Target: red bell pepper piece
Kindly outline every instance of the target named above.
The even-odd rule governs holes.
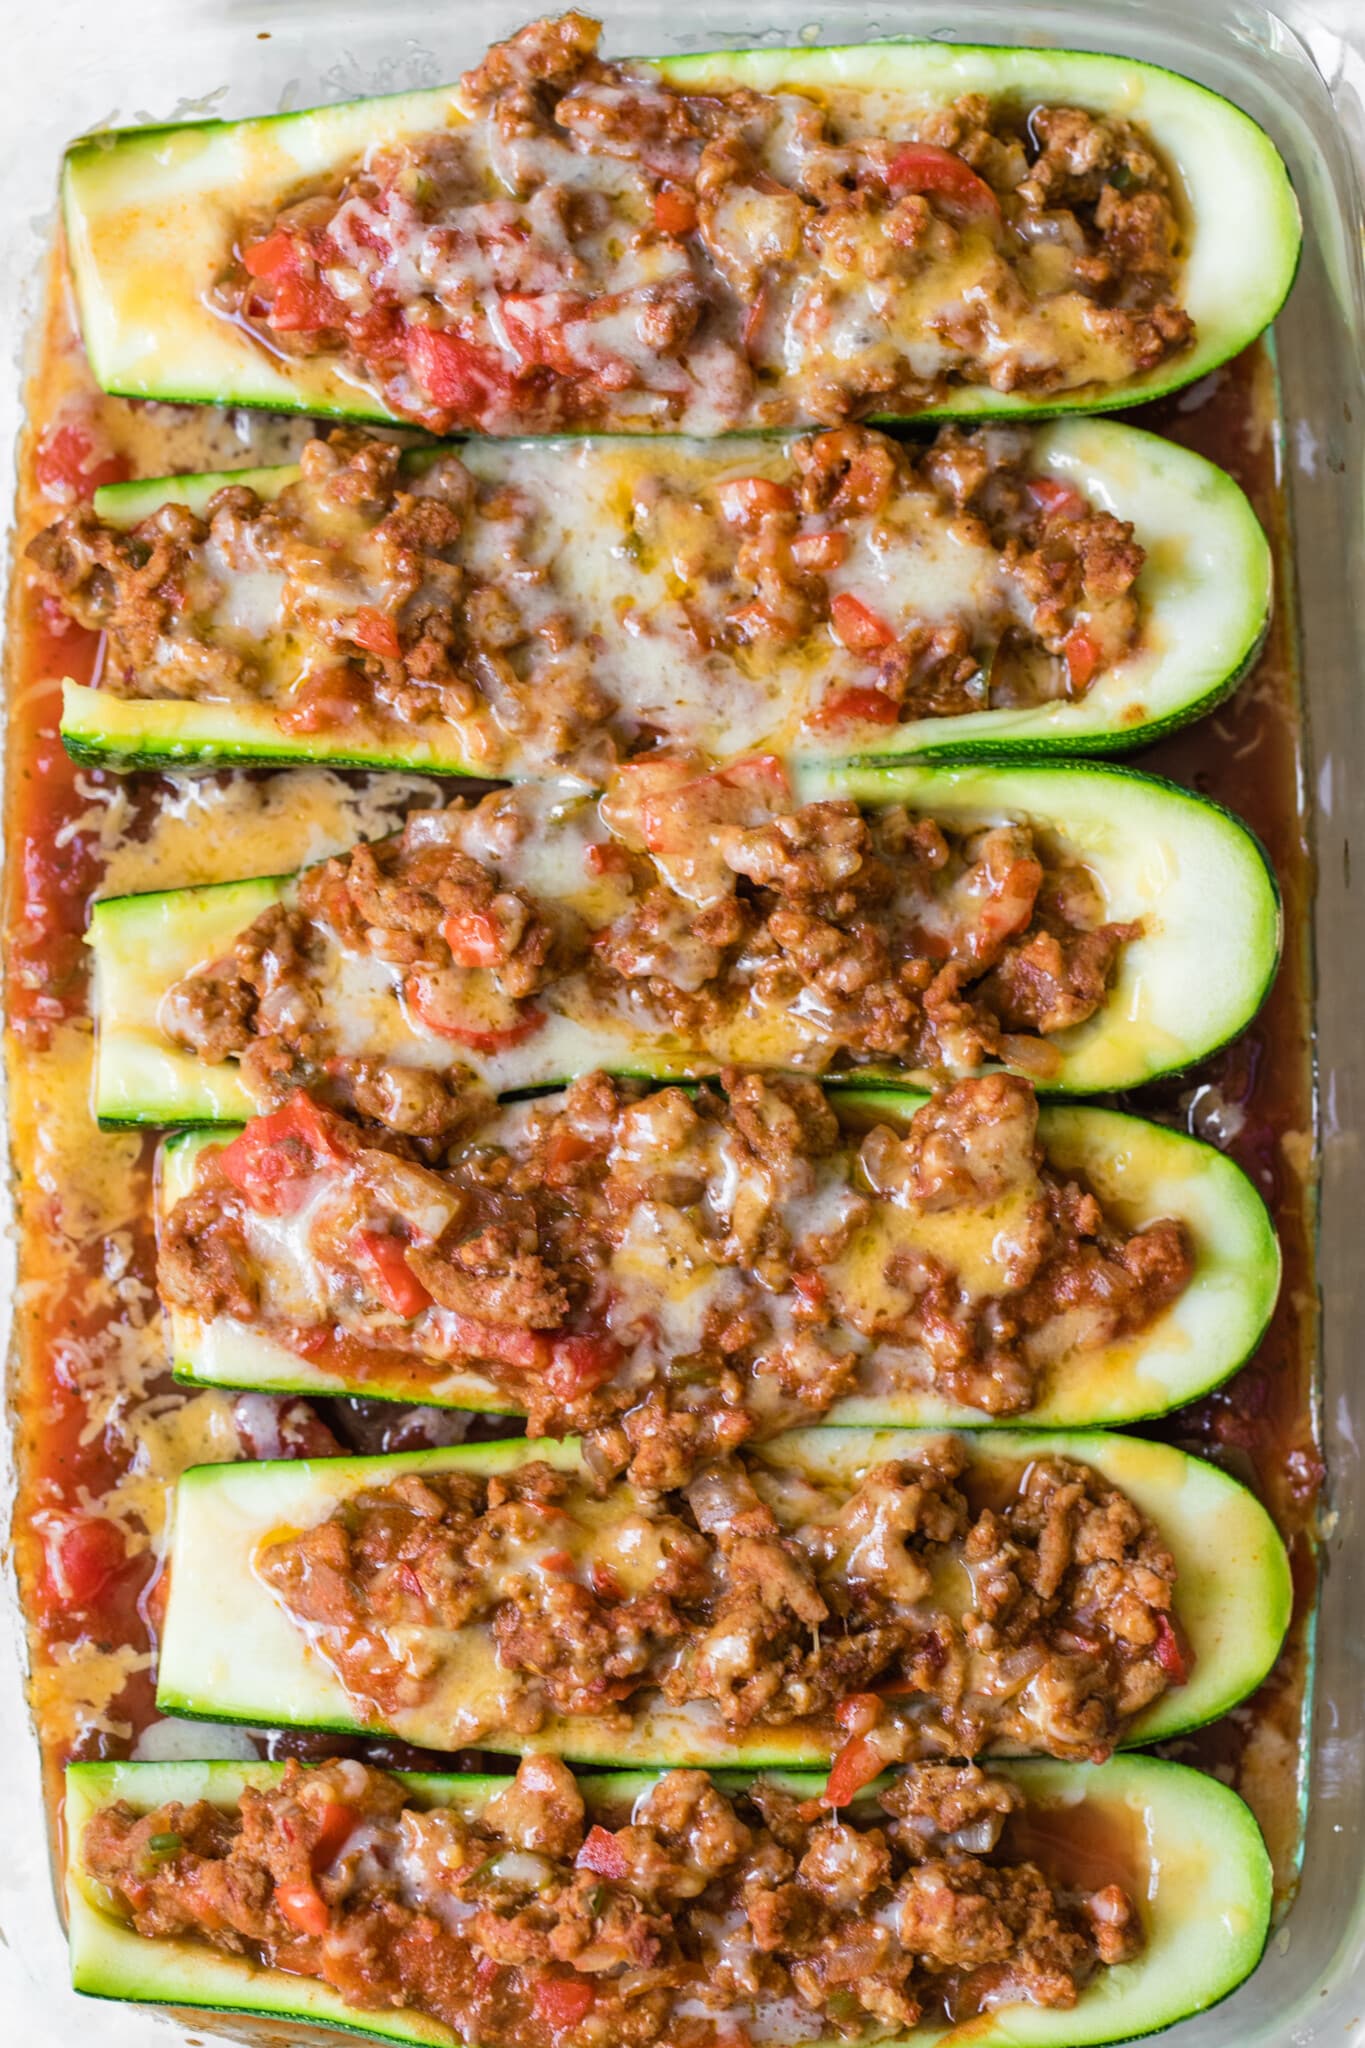
[[[431,1305],[432,1297],[407,1262],[405,1244],[397,1235],[365,1229],[357,1232],[351,1243],[357,1269],[367,1283],[393,1313],[405,1319],[415,1318]]]
[[[937,195],[953,204],[968,215],[999,219],[1001,211],[998,198],[988,183],[972,170],[961,156],[939,146],[922,143],[902,145],[890,163],[887,173],[888,182],[894,190]]]
[[[313,1884],[305,1881],[277,1886],[274,1895],[275,1903],[283,1916],[299,1933],[316,1938],[324,1937],[328,1930],[330,1918],[326,1902]]]
[[[832,598],[830,606],[831,623],[836,637],[849,652],[865,657],[874,657],[895,643],[896,635],[887,621],[852,592],[839,592]]]
[[[655,194],[653,205],[654,223],[660,232],[672,236],[683,236],[692,232],[697,226],[697,211],[695,201],[691,193],[678,187],[665,186]]]
[[[1072,689],[1084,690],[1094,677],[1100,661],[1100,647],[1084,627],[1076,626],[1068,635],[1064,643],[1064,652]]]
[[[899,705],[883,691],[871,686],[851,686],[830,696],[811,714],[808,723],[823,727],[862,723],[884,726],[894,725],[899,719]]]
[[[537,2013],[555,2033],[580,2024],[595,2003],[595,1990],[591,1980],[581,1976],[569,1977],[544,1977],[534,1987],[533,2000]]]
[[[468,910],[449,914],[441,925],[441,933],[457,966],[471,969],[495,967],[502,959],[504,952],[502,934],[495,920],[487,912]]]
[[[588,1870],[610,1881],[621,1881],[626,1878],[628,1867],[626,1857],[614,1833],[595,1824],[588,1834],[575,1860],[575,1867]]]
[[[261,1213],[280,1215],[296,1210],[306,1197],[308,1180],[327,1168],[344,1164],[348,1154],[335,1142],[325,1113],[300,1090],[275,1113],[253,1119],[216,1157],[223,1175],[246,1196],[248,1203]]]
[[[387,660],[396,661],[401,658],[401,646],[395,622],[387,614],[374,608],[364,607],[357,611],[351,624],[351,638],[366,651]]]

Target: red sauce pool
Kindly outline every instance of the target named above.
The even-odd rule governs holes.
[[[1212,1135],[1248,1170],[1272,1207],[1285,1252],[1286,1278],[1280,1308],[1258,1356],[1226,1387],[1152,1429],[1154,1434],[1214,1458],[1250,1482],[1270,1506],[1292,1550],[1296,1619],[1287,1653],[1251,1706],[1173,1747],[1249,1791],[1273,1846],[1282,1890],[1293,1881],[1298,1786],[1283,1768],[1271,1779],[1253,1760],[1258,1737],[1277,1730],[1296,1748],[1305,1687],[1304,1625],[1314,1597],[1313,1513],[1322,1471],[1311,1423],[1315,1341],[1308,1187],[1304,1175],[1312,1117],[1306,936],[1312,876],[1299,787],[1297,686],[1284,592],[1275,626],[1253,676],[1213,718],[1136,756],[1136,763],[1219,799],[1251,823],[1270,850],[1284,891],[1289,938],[1280,976],[1253,1030],[1194,1074],[1138,1093],[1127,1105]],[[15,1147],[21,1223],[18,1412],[21,1480],[14,1540],[35,1663],[50,1662],[63,1646],[153,1650],[159,1591],[153,1552],[124,1558],[118,1533],[93,1510],[120,1478],[128,1458],[92,1426],[86,1398],[63,1365],[73,1340],[96,1341],[115,1313],[97,1286],[106,1249],[63,1215],[62,1196],[41,1187],[32,1137],[21,1124]],[[98,654],[94,635],[60,630],[19,576],[12,602],[7,823],[11,856],[4,914],[11,1075],[30,1100],[62,1028],[88,1029],[83,927],[103,870],[99,839],[85,816],[108,776],[72,765],[57,738],[60,674],[89,678]],[[1258,346],[1186,393],[1133,416],[1229,468],[1250,494],[1288,572],[1288,541],[1274,436],[1266,431],[1269,360]],[[151,1675],[137,1672],[109,1710],[120,1732],[96,1729],[78,1745],[81,1753],[126,1754],[154,1713]],[[128,1213],[144,1220],[133,1232],[128,1273],[151,1286],[150,1140],[129,1170]],[[31,392],[30,418],[41,426],[50,409],[55,364],[70,357],[56,292],[47,359]],[[20,484],[20,544],[54,513],[38,487],[36,440],[31,434]],[[88,396],[80,400],[117,460],[134,407]],[[39,1726],[53,1799],[72,1743],[48,1720]],[[135,815],[149,816],[165,784],[133,777]],[[402,1746],[328,1742],[388,1764],[404,1761]],[[1099,1841],[1082,1850],[1097,1870],[1128,1852]],[[318,1745],[286,1736],[272,1739],[271,1753]],[[344,1432],[347,1414],[322,1403],[325,1418]],[[298,1440],[326,1440],[311,1417]],[[168,1374],[153,1390],[178,1399]]]

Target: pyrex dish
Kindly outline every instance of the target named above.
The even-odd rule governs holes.
[[[1363,950],[1353,910],[1349,839],[1362,843],[1360,655],[1365,626],[1361,589],[1359,346],[1365,317],[1360,281],[1357,190],[1345,131],[1360,137],[1359,65],[1327,34],[1314,41],[1335,82],[1330,92],[1291,29],[1260,7],[1219,0],[1196,16],[1169,0],[1012,8],[963,2],[946,31],[941,8],[911,3],[872,20],[854,5],[827,4],[808,25],[787,5],[749,4],[738,18],[713,0],[690,11],[683,32],[655,5],[604,7],[613,49],[670,50],[798,39],[817,43],[898,31],[982,41],[1052,43],[1131,53],[1187,72],[1237,101],[1265,125],[1288,159],[1309,228],[1302,275],[1277,331],[1285,429],[1279,452],[1293,483],[1299,614],[1311,749],[1304,786],[1313,799],[1319,883],[1315,912],[1320,964],[1318,1018],[1323,1146],[1321,1269],[1326,1279],[1322,1424],[1333,1484],[1325,1534],[1318,1701],[1302,1887],[1253,1985],[1167,2037],[1179,2048],[1357,2039],[1362,2026],[1350,1983],[1365,1950],[1358,1866],[1365,1700],[1357,1568],[1352,1557],[1362,1417],[1355,1359],[1365,1304],[1357,1242],[1365,1175],[1355,1131],[1365,1110],[1365,1063],[1357,1021]],[[426,9],[300,4],[286,10],[134,0],[74,29],[68,9],[14,23],[10,41],[7,210],[0,251],[12,303],[37,276],[60,148],[76,129],[147,112],[159,118],[207,110],[179,94],[209,94],[212,112],[239,112],[446,79],[530,12],[523,0],[453,14],[436,29]],[[22,2038],[36,2048],[89,2040],[93,2048],[136,2048],[167,2035],[148,2015],[77,2004],[66,1988],[66,1962],[51,1904],[31,1742],[13,1672],[7,1672],[0,1722],[13,1762],[4,1799],[8,1852],[0,1893],[5,1938],[0,1984]],[[0,400],[7,432],[18,418],[18,379]]]

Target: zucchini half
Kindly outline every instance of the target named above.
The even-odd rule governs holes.
[[[1144,933],[1124,949],[1110,998],[1092,1018],[1052,1038],[1063,1057],[1052,1091],[1074,1095],[1124,1089],[1186,1068],[1238,1034],[1255,1014],[1276,972],[1281,941],[1279,894],[1264,850],[1246,827],[1218,806],[1164,781],[1112,765],[1061,761],[1029,769],[991,760],[955,766],[846,765],[797,773],[798,800],[845,794],[864,804],[903,803],[959,827],[1012,818],[1027,820],[1089,866],[1101,883],[1110,920],[1143,919]],[[174,980],[226,952],[236,934],[287,890],[288,877],[265,878],[107,899],[94,906],[88,937],[94,953],[94,1005],[99,1024],[94,1109],[104,1126],[238,1123],[255,1110],[230,1062],[213,1067],[171,1044],[159,1027],[160,1002]],[[538,998],[548,1022],[522,1045],[489,1057],[457,1052],[500,1092],[552,1084],[596,1067],[656,1079],[697,1077],[728,1063],[692,1049],[673,1035],[570,1011],[570,978]],[[767,1024],[730,1050],[734,1063],[778,1068],[791,1061],[792,1042],[775,1043]],[[551,897],[563,871],[582,872],[581,857],[556,867],[553,821],[537,843],[534,890]],[[926,1075],[858,1074],[907,1086],[930,1084]],[[432,1042],[409,1036],[416,1058]]]
[[[1033,757],[1076,748],[1107,753],[1145,744],[1208,711],[1237,684],[1259,649],[1270,614],[1272,573],[1269,546],[1247,499],[1233,479],[1205,459],[1159,437],[1116,422],[1081,420],[1042,426],[1034,438],[1038,471],[1079,488],[1094,504],[1132,523],[1149,556],[1136,589],[1145,614],[1143,642],[1131,657],[1102,674],[1082,699],[909,721],[897,727],[849,728],[845,750],[923,759],[989,747]],[[439,725],[414,727],[398,736],[289,733],[272,705],[128,698],[65,681],[61,731],[68,752],[84,763],[120,769],[209,768],[226,763],[324,762],[339,766],[392,767],[452,774],[481,772],[461,751],[458,734]],[[605,437],[581,443],[466,443],[461,456],[481,479],[513,472],[559,506],[566,534],[602,535],[603,546],[580,540],[591,556],[585,600],[593,603],[607,638],[617,629],[613,598],[626,595],[640,572],[623,575],[615,541],[641,465],[666,473],[671,458],[715,478],[771,463],[773,443],[750,439],[709,450],[704,443]],[[94,508],[110,524],[130,528],[168,501],[202,512],[218,488],[239,481],[271,500],[300,474],[294,466],[141,481],[103,487]],[[712,729],[682,735],[716,757],[770,747],[786,758],[827,754],[801,720],[824,684],[819,668],[800,663],[791,673],[791,694],[770,731]]]
[[[1082,2048],[1153,2032],[1217,2003],[1254,1969],[1264,1948],[1272,1902],[1271,1866],[1254,1819],[1238,1796],[1211,1776],[1152,1757],[1124,1756],[1100,1766],[1032,1761],[992,1767],[1018,1784],[1032,1807],[1056,1818],[1048,1829],[1064,1841],[1068,1816],[1083,1814],[1090,1828],[1107,1823],[1137,1845],[1146,1947],[1135,1962],[1101,1972],[1069,2012],[1016,2005],[971,2022],[975,2048]],[[358,2011],[319,1981],[261,1966],[188,1939],[143,1938],[111,1911],[109,1894],[81,1871],[80,1842],[91,1815],[117,1799],[143,1814],[166,1802],[205,1799],[230,1810],[246,1786],[267,1787],[284,1769],[275,1764],[88,1762],[67,1766],[65,1893],[74,1988],[88,1995],[170,2006],[267,2015],[293,2024],[335,2027],[411,2048],[458,2048],[456,2036],[441,2024],[414,2012]],[[399,1773],[419,1803],[478,1814],[506,1779]],[[650,1776],[626,1774],[580,1780],[589,1809],[612,1821],[648,1790]],[[916,2029],[912,2048],[925,2048],[962,2034],[938,2026]],[[805,1798],[818,1796],[821,1779],[783,1773],[780,1781]],[[724,1789],[738,1792],[747,1778],[732,1773],[718,1779]]]
[[[85,344],[96,379],[109,392],[174,401],[250,405],[362,420],[393,418],[364,382],[319,359],[277,359],[209,306],[206,296],[228,261],[234,223],[249,212],[273,212],[307,182],[331,178],[365,153],[464,123],[457,87],[442,87],[233,122],[213,120],[99,133],[75,142],[67,153],[63,181],[65,223]],[[821,90],[835,85],[874,93],[892,125],[898,98],[913,107],[978,91],[1026,112],[1042,100],[1118,115],[1142,125],[1178,176],[1192,230],[1180,295],[1196,326],[1195,343],[1183,355],[1124,383],[1030,396],[965,385],[925,417],[1035,416],[1124,406],[1193,383],[1246,345],[1274,318],[1292,283],[1301,244],[1300,216],[1284,164],[1264,131],[1229,102],[1178,74],[1131,59],[1083,52],[943,44],[897,39],[836,48],[723,51],[655,60],[664,80],[687,89]]]
[[[1154,1123],[1095,1107],[1054,1104],[1041,1112],[1040,1135],[1050,1163],[1060,1172],[1083,1175],[1110,1214],[1130,1230],[1164,1217],[1181,1219],[1197,1251],[1194,1275],[1185,1293],[1143,1334],[1060,1363],[1033,1409],[992,1423],[995,1428],[1094,1428],[1159,1415],[1197,1398],[1235,1372],[1256,1348],[1273,1312],[1280,1279],[1280,1249],[1268,1213],[1251,1181],[1233,1162],[1206,1144]],[[346,1394],[486,1412],[516,1412],[505,1391],[469,1370],[408,1368],[348,1376],[325,1368],[226,1315],[206,1321],[179,1309],[168,1312],[175,1378],[188,1383],[320,1396]],[[829,1410],[826,1420],[837,1425],[972,1426],[982,1414],[917,1388],[888,1396],[844,1398]],[[198,1155],[220,1135],[189,1132],[168,1140],[161,1150],[156,1196],[159,1221],[195,1186]],[[858,1119],[904,1123],[922,1098],[900,1091],[849,1088],[837,1100]]]
[[[447,1639],[459,1656],[436,1699],[371,1723],[258,1576],[253,1561],[263,1539],[323,1521],[347,1495],[410,1471],[500,1472],[540,1458],[569,1471],[582,1466],[578,1442],[519,1439],[383,1457],[192,1467],[179,1483],[157,1698],[161,1711],[190,1718],[392,1734],[427,1748],[451,1750],[466,1745],[460,1715],[481,1699],[490,1716],[506,1682],[489,1629],[473,1624]],[[1192,1675],[1133,1723],[1128,1744],[1161,1741],[1219,1716],[1258,1685],[1276,1658],[1290,1614],[1291,1589],[1287,1556],[1272,1521],[1252,1494],[1217,1468],[1166,1445],[1120,1435],[962,1432],[973,1466],[1014,1474],[1032,1457],[1055,1453],[1090,1465],[1131,1498],[1154,1522],[1177,1562],[1176,1613],[1195,1654]],[[829,1759],[828,1739],[809,1721],[756,1730],[737,1742],[714,1707],[695,1701],[679,1708],[651,1699],[623,1718],[552,1716],[534,1736],[496,1727],[479,1738],[480,1746],[515,1754],[547,1752],[598,1765],[807,1766]],[[909,1453],[925,1432],[817,1428],[788,1434],[749,1454],[749,1463],[853,1488],[872,1465]],[[618,1486],[623,1513],[635,1496]]]

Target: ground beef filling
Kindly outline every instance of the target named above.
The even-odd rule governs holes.
[[[881,115],[852,90],[690,93],[597,57],[598,24],[575,13],[527,27],[462,81],[472,123],[369,154],[328,188],[303,188],[281,212],[240,221],[217,303],[276,354],[331,358],[369,381],[393,413],[440,432],[464,426],[502,434],[583,425],[720,429],[915,411],[966,385],[1035,393],[1122,381],[1188,348],[1194,325],[1178,299],[1184,250],[1171,180],[1139,127],[1069,106],[1008,107],[980,94]]]
[[[573,560],[557,543],[543,475],[479,481],[451,451],[406,466],[397,445],[351,432],[303,448],[300,479],[269,500],[241,484],[224,485],[200,515],[171,502],[124,530],[80,504],[29,545],[36,581],[73,619],[107,635],[99,686],[121,696],[272,704],[289,732],[453,724],[467,740],[470,759],[497,761],[496,728],[546,759],[628,757],[659,741],[656,711],[642,724],[619,606],[628,607],[629,630],[715,674],[780,662],[829,671],[806,722],[824,731],[1079,697],[1136,643],[1140,621],[1134,586],[1144,558],[1129,526],[1090,504],[1076,488],[1033,471],[1028,430],[942,428],[927,445],[898,444],[861,427],[807,437],[754,474],[705,483],[661,467],[636,483],[621,532],[619,588],[584,595]],[[983,579],[974,601],[943,617],[920,617],[896,594],[898,549],[943,539],[979,551]],[[274,590],[264,614],[246,616],[236,598],[244,587]],[[672,569],[684,595],[640,581],[645,563]]]
[[[462,1669],[450,1631],[491,1630],[500,1667],[519,1677],[470,1741],[509,1725],[529,1736],[552,1715],[632,1715],[657,1693],[676,1706],[706,1702],[732,1732],[803,1722],[842,1748],[834,1779],[845,1794],[892,1760],[1005,1746],[1102,1761],[1135,1715],[1186,1673],[1171,1614],[1175,1566],[1156,1529],[1123,1494],[1084,1465],[1059,1457],[1034,1459],[1020,1473],[975,1471],[960,1439],[929,1439],[911,1457],[875,1467],[851,1490],[737,1454],[706,1467],[678,1494],[592,1493],[581,1477],[537,1462],[489,1480],[459,1472],[412,1474],[350,1495],[326,1522],[262,1545],[256,1570],[355,1698],[383,1717],[439,1702]]]
[[[887,1397],[922,1387],[995,1416],[1032,1406],[1058,1363],[1146,1329],[1186,1288],[1194,1253],[1179,1222],[1161,1218],[1130,1232],[1111,1221],[1082,1181],[1049,1169],[1037,1140],[1037,1104],[1029,1085],[1004,1075],[963,1082],[929,1099],[902,1128],[846,1129],[814,1083],[727,1073],[726,1090],[650,1092],[594,1074],[546,1102],[492,1109],[440,1152],[342,1118],[300,1094],[200,1161],[197,1185],[161,1226],[159,1282],[164,1301],[205,1321],[228,1316],[365,1383],[389,1364],[427,1364],[435,1382],[454,1365],[479,1372],[542,1433],[586,1432],[598,1470],[630,1470],[641,1485],[679,1485],[698,1461],[759,1434],[816,1420],[847,1394]],[[989,1248],[990,1271],[968,1283],[970,1244]]]
[[[569,893],[554,899],[517,881],[533,831],[527,799],[511,791],[411,817],[402,833],[307,870],[287,898],[248,925],[228,954],[174,983],[162,1007],[162,1029],[209,1063],[237,1057],[248,1092],[269,1107],[300,1086],[414,1137],[442,1137],[461,1119],[461,1051],[494,1057],[532,1039],[554,1012],[615,1031],[671,1032],[717,1062],[761,1021],[776,1065],[819,1070],[890,1064],[918,1072],[963,1072],[996,1060],[1044,1081],[1059,1071],[1056,1037],[1101,1009],[1138,923],[1104,921],[1101,889],[1087,868],[1041,843],[1026,823],[960,829],[893,805],[863,811],[845,799],[793,806],[782,770],[769,757],[716,772],[673,756],[622,771],[603,801],[595,838],[566,854],[606,881],[589,918]],[[356,1052],[357,1026],[333,988],[348,959],[389,981],[393,1045]],[[447,1064],[428,1063],[430,1047],[449,1047]]]
[[[902,2035],[917,2023],[1018,2003],[1068,2009],[1097,1971],[1140,1954],[1144,1935],[1133,1893],[1117,1881],[1095,1890],[1056,1881],[1009,1851],[1009,1820],[1025,1806],[1017,1788],[971,1767],[905,1770],[857,1818],[810,1812],[774,1782],[727,1796],[701,1771],[668,1772],[626,1813],[586,1808],[581,1790],[563,1764],[532,1758],[475,1817],[420,1804],[399,1779],[349,1760],[306,1770],[291,1762],[279,1784],[242,1792],[239,1808],[170,1804],[140,1816],[121,1801],[94,1814],[81,1841],[81,1863],[145,1937],[187,1937],[329,1985],[358,2010],[419,2009],[487,2048],[733,2048],[829,2033],[854,2042]]]

